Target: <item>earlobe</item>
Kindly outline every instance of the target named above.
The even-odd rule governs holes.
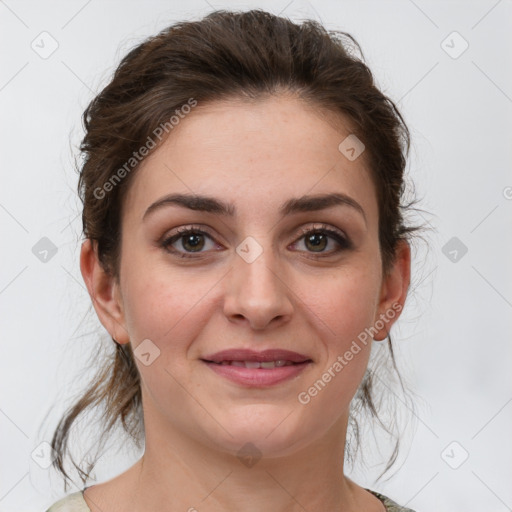
[[[381,341],[387,338],[392,325],[399,317],[404,306],[408,291],[410,279],[411,253],[409,243],[405,240],[401,240],[398,244],[395,259],[390,270],[383,278],[378,309],[374,324],[378,330],[374,338],[377,341]]]
[[[121,344],[129,342],[129,336],[124,326],[125,324],[118,284],[114,276],[105,271],[98,259],[97,252],[96,242],[87,238],[82,244],[80,258],[80,267],[82,275],[92,301],[95,310],[101,323],[109,333],[111,337]]]

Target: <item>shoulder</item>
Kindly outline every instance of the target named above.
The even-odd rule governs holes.
[[[85,500],[81,491],[79,491],[68,495],[58,501],[51,506],[46,512],[91,512]]]
[[[413,510],[405,507],[401,506],[389,498],[375,491],[369,489],[365,489],[377,497],[384,505],[387,512],[414,512]]]

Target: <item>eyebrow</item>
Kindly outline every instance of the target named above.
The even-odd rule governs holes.
[[[150,205],[145,212],[143,216],[143,221],[152,213],[166,206],[173,205],[180,206],[192,210],[232,217],[236,215],[236,208],[232,203],[228,203],[213,197],[202,195],[180,194],[170,194],[159,199]],[[290,214],[305,212],[313,212],[337,206],[348,206],[354,209],[360,213],[366,222],[366,217],[365,212],[361,205],[351,197],[345,194],[339,193],[332,193],[327,194],[304,196],[287,200],[280,208],[279,213],[283,217]]]

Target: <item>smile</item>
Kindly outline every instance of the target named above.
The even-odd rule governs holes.
[[[279,384],[297,377],[308,367],[312,364],[311,360],[296,363],[289,361],[282,360],[261,362],[255,361],[223,361],[219,363],[205,360],[201,360],[217,375],[240,386],[248,388],[263,388]]]
[[[295,363],[291,361],[285,360],[278,360],[274,361],[224,361],[214,364],[219,364],[225,366],[229,365],[233,366],[257,369],[259,368],[266,369],[271,369],[276,367],[280,367],[294,365],[300,363]]]

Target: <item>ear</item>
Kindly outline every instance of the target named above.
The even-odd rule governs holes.
[[[399,317],[404,306],[410,282],[411,251],[407,241],[401,240],[398,244],[395,259],[387,274],[383,276],[378,307],[374,323],[375,328],[377,332],[373,338],[377,341],[383,341],[388,335],[389,331],[394,323]],[[384,324],[382,328],[379,327]]]
[[[97,244],[89,239],[86,239],[81,246],[80,263],[80,269],[99,320],[112,337],[121,344],[130,342],[128,334],[125,328],[125,322],[119,285],[116,279],[110,274],[105,271],[99,261],[97,253]]]

